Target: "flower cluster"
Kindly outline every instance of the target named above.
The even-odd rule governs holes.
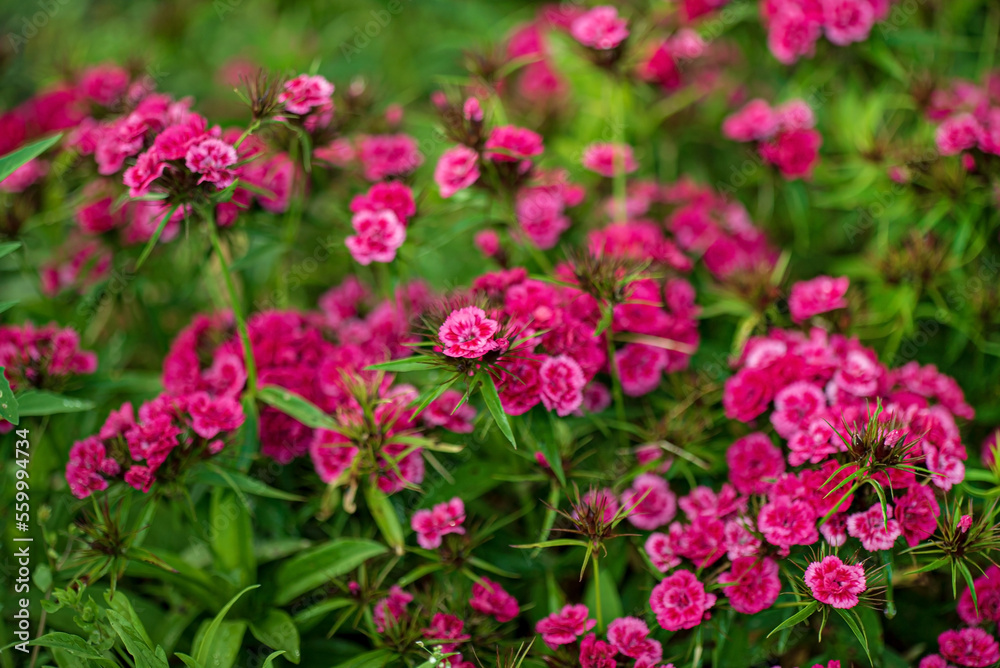
[[[633,665],[639,668],[672,668],[673,664],[662,665],[663,645],[652,637],[650,630],[645,622],[635,617],[621,617],[608,623],[604,641],[591,631],[597,622],[589,618],[590,612],[586,605],[578,604],[565,606],[537,623],[535,629],[549,648],[556,651],[556,656],[566,661],[566,665],[578,665],[584,668],[612,668],[617,665]]]
[[[950,86],[934,90],[927,111],[928,118],[938,124],[935,137],[937,149],[944,156],[963,154],[976,150],[986,154],[1000,155],[1000,73],[994,72],[988,75],[982,86],[966,81],[951,82]]]
[[[815,119],[812,108],[803,100],[795,99],[773,108],[763,99],[754,99],[724,120],[722,130],[727,138],[742,142],[756,141],[761,156],[765,161],[776,166],[785,179],[811,178],[812,171],[818,160],[822,137],[815,127]]]
[[[768,45],[773,55],[782,63],[787,65],[795,63],[800,57],[813,57],[817,40],[824,36],[835,45],[844,46],[867,39],[874,25],[888,17],[892,0],[761,0],[761,14],[768,33]]]

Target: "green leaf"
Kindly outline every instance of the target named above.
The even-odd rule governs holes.
[[[364,653],[356,656],[344,662],[337,664],[333,668],[383,668],[389,664],[393,659],[397,658],[396,654],[389,650],[381,649]]]
[[[120,614],[128,623],[131,627],[141,638],[146,645],[151,648],[155,647],[142,622],[125,594],[119,591],[112,597],[109,592],[105,592],[105,599],[111,608]]]
[[[481,374],[480,390],[486,404],[500,430],[516,450],[517,445],[507,416],[504,411],[493,378],[486,372]]]
[[[235,466],[239,472],[246,473],[249,469],[254,456],[259,450],[260,445],[259,438],[259,413],[256,401],[249,394],[245,394],[241,402],[245,418],[243,428],[243,437],[239,447],[237,460]]]
[[[791,627],[807,619],[818,609],[819,605],[818,601],[813,601],[806,605],[798,612],[788,618],[772,630],[767,637],[769,637],[780,630]]]
[[[19,424],[19,405],[17,400],[4,373],[5,368],[0,366],[0,417],[15,425]]]
[[[151,645],[147,644],[147,640],[133,628],[129,620],[114,610],[107,610],[106,613],[109,621],[115,631],[122,640],[127,650],[136,660],[136,665],[152,668],[168,668],[168,662],[159,655]]]
[[[254,477],[235,471],[208,464],[204,467],[197,468],[186,478],[191,482],[206,484],[216,487],[229,487],[256,496],[291,501],[304,501],[303,497],[271,487]]]
[[[567,486],[562,464],[562,458],[557,445],[553,439],[542,438],[539,442],[539,448],[541,452],[545,457],[551,468],[562,486]]]
[[[279,651],[276,651],[269,655],[265,660],[261,668],[268,668],[273,665],[274,660],[278,657],[283,655],[286,653],[283,649]]]
[[[321,409],[306,399],[284,388],[271,385],[260,386],[258,395],[261,400],[294,418],[303,424],[310,427],[337,431],[339,427],[336,422]]]
[[[247,627],[246,621],[223,621],[215,630],[210,641],[206,639],[208,622],[203,623],[195,637],[195,645],[200,646],[205,654],[204,665],[208,668],[231,668],[235,666]]]
[[[199,637],[195,639],[194,650],[195,658],[200,663],[205,664],[217,638],[216,637],[226,615],[236,602],[248,591],[259,588],[261,586],[257,584],[246,587],[238,593],[224,606],[210,623],[204,629],[204,633],[199,632]]]
[[[870,653],[867,636],[864,631],[860,620],[856,615],[853,610],[834,608],[835,611],[842,617],[856,637],[864,650],[871,664],[872,658]]]
[[[311,628],[330,612],[354,605],[355,601],[345,598],[334,598],[325,600],[298,613],[294,616],[293,621],[299,629],[304,631]]]
[[[76,635],[60,632],[51,632],[32,640],[28,643],[28,645],[62,649],[76,656],[88,659],[93,659],[98,660],[103,658],[102,654],[100,653],[84,640]]]
[[[168,222],[179,208],[179,203],[172,206],[160,221],[156,229],[144,248],[137,261],[135,268],[137,270],[142,266],[159,240]]]
[[[179,652],[174,654],[189,668],[203,668],[203,666],[192,657],[188,655]]]
[[[6,301],[0,302],[0,313],[5,312],[14,306],[19,302],[15,300],[16,301]]]
[[[281,564],[274,575],[275,591],[275,604],[284,605],[301,595],[326,583],[332,579],[354,569],[369,559],[387,552],[386,546],[371,540],[361,539],[343,539],[333,541],[305,551]]]
[[[374,484],[364,485],[364,494],[368,508],[375,522],[386,541],[394,550],[397,555],[403,555],[404,539],[403,530],[396,511],[388,496],[384,493]]]
[[[211,522],[210,540],[216,568],[238,586],[244,586],[256,580],[256,560],[253,548],[253,528],[249,512],[238,496],[231,490],[217,486],[212,490],[210,514]]]
[[[67,413],[81,412],[90,410],[95,406],[92,401],[73,398],[41,390],[28,390],[17,396],[20,416],[43,416]]]
[[[17,241],[13,241],[9,242],[0,243],[0,258],[4,257],[22,246],[21,242]]]
[[[587,547],[589,542],[575,539],[554,539],[537,543],[511,546],[511,547],[522,549],[543,548],[565,546],[572,546]]]
[[[379,370],[393,372],[406,372],[426,370],[434,367],[429,360],[411,357],[384,362],[367,366],[365,370]]]
[[[276,650],[282,650],[288,654],[288,659],[293,663],[298,664],[301,658],[299,633],[291,617],[285,612],[276,608],[271,608],[267,613],[262,621],[253,622],[249,625],[251,632],[255,638],[265,645]]]
[[[24,146],[6,155],[0,157],[0,181],[2,181],[17,169],[40,155],[59,141],[62,136],[62,132],[50,137]]]

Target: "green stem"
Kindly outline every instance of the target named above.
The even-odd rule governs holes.
[[[231,271],[222,249],[213,215],[207,215],[206,219],[213,248],[221,267],[234,316],[237,322],[239,332],[243,347],[247,374],[248,396],[255,396],[257,389],[257,371],[245,317],[242,310]]]
[[[598,559],[595,551],[593,557],[595,592],[595,601],[596,613],[597,629],[599,633],[603,633],[604,627],[602,616],[600,573]]]
[[[614,162],[613,195],[618,221],[624,222],[627,218],[627,194],[624,150],[618,150],[613,154]],[[615,100],[614,111],[613,115],[615,124],[614,131],[618,147],[623,147],[625,142],[624,132],[625,128],[625,85],[614,86],[616,81],[612,80],[612,96]]]
[[[615,405],[616,419],[620,422],[625,423],[625,411],[624,398],[619,371],[615,357],[615,353],[614,344],[611,332],[612,328],[610,324],[605,334],[607,345],[608,364],[612,380],[612,392]],[[609,304],[606,308],[613,308]]]

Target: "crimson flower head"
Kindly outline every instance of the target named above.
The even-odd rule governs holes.
[[[830,555],[818,562],[814,562],[807,567],[804,578],[815,599],[839,609],[849,609],[858,605],[860,595],[868,588],[862,564],[847,565],[838,556]]]
[[[438,337],[444,348],[443,352],[446,356],[458,358],[477,358],[496,349],[499,344],[493,337],[499,329],[499,324],[496,320],[489,318],[484,310],[475,306],[469,306],[453,311],[439,328]]]

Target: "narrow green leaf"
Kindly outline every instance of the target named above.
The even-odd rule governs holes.
[[[294,418],[305,425],[314,428],[327,429],[337,431],[339,427],[333,418],[325,414],[323,410],[306,399],[284,388],[271,385],[260,386],[258,395],[261,400]]]
[[[275,594],[275,604],[285,605],[297,597],[330,581],[331,579],[349,572],[369,559],[387,552],[386,545],[365,539],[339,539],[307,550],[286,561],[279,566],[274,576]]]
[[[517,446],[508,418],[504,411],[493,379],[487,371],[481,374],[480,390],[486,404],[500,430],[516,450]]]
[[[219,628],[228,612],[239,599],[248,591],[259,588],[260,584],[254,584],[245,588],[234,596],[218,613],[208,626],[205,632],[200,638],[196,639],[195,646],[195,657],[198,662],[204,664],[207,660],[210,649],[214,642]]]
[[[856,616],[853,610],[848,610],[835,608],[836,612],[842,617],[856,637],[864,650],[871,664],[872,660],[869,648],[868,640],[860,620]]]
[[[0,366],[0,418],[1,418],[15,425],[19,424],[19,406],[18,401],[4,373],[5,368]]]
[[[88,411],[94,407],[94,402],[65,396],[42,390],[28,390],[18,395],[19,415],[24,416],[41,416]]]
[[[21,241],[13,241],[9,242],[0,243],[0,258],[4,257],[9,254],[21,247]]]
[[[168,662],[159,656],[140,634],[133,628],[128,619],[114,610],[107,610],[106,614],[111,625],[123,642],[128,652],[135,658],[137,666],[153,668],[168,668]]]
[[[813,601],[807,604],[798,612],[788,618],[772,630],[767,637],[769,637],[780,630],[794,626],[807,619],[818,609],[819,605],[818,601]]]
[[[0,157],[0,181],[2,181],[17,169],[43,153],[58,142],[62,136],[62,132],[52,136],[24,146],[10,153]]]
[[[396,360],[392,360],[367,366],[365,370],[379,370],[393,372],[406,372],[426,370],[434,367],[429,360],[411,357]]]
[[[287,659],[293,663],[298,664],[300,660],[300,641],[299,632],[288,613],[276,608],[269,609],[263,619],[250,623],[250,629],[253,636],[263,644],[275,650],[281,650],[287,653]]]
[[[386,541],[394,550],[397,555],[402,555],[404,543],[403,531],[396,510],[386,494],[373,484],[364,485],[364,495],[369,510],[375,522]]]
[[[213,465],[196,468],[186,479],[191,482],[206,484],[216,487],[226,487],[235,488],[242,492],[260,497],[271,498],[289,501],[304,501],[303,497],[271,487],[254,477]]]
[[[160,221],[153,235],[149,240],[143,250],[138,259],[135,267],[136,271],[142,266],[159,240],[168,222],[180,206],[179,203],[172,206]]]

